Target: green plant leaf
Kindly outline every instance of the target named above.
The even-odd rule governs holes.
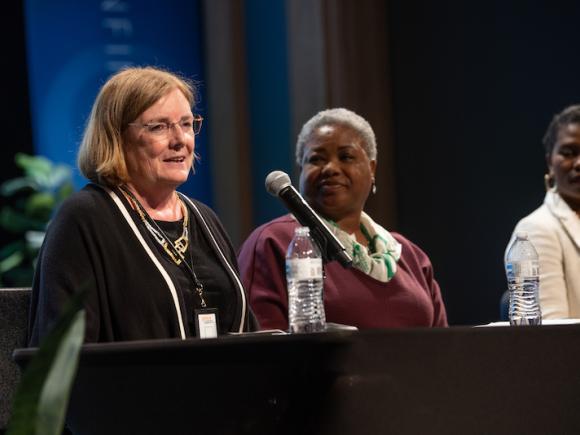
[[[2,275],[2,280],[6,287],[31,287],[32,285],[34,274],[34,269],[30,267],[30,261],[26,259],[22,264],[8,271]]]
[[[25,233],[26,248],[36,256],[36,255],[41,247],[45,237],[46,233],[45,231],[36,231],[30,230]]]
[[[74,192],[74,186],[72,182],[68,181],[64,183],[63,183],[57,191],[56,194],[57,200],[59,204]]]
[[[54,197],[51,193],[45,192],[33,193],[35,194],[30,195],[26,202],[25,209],[25,213],[30,217],[44,221],[49,221],[51,214],[56,202]]]
[[[44,189],[52,191],[56,190],[59,186],[71,179],[72,175],[72,172],[70,167],[66,165],[54,165],[48,177],[46,185],[42,186]]]
[[[12,254],[5,258],[0,261],[0,274],[4,274],[10,270],[20,265],[24,259],[24,253],[21,251],[17,251],[12,253]]]
[[[2,259],[6,258],[11,255],[15,252],[20,251],[24,251],[25,249],[26,242],[23,240],[17,240],[4,246],[0,248],[0,259]]]
[[[70,326],[64,335],[48,376],[43,387],[38,409],[38,420],[36,428],[36,435],[60,435],[63,429],[71,391],[78,367],[79,353],[84,339],[85,323],[85,310],[77,311]]]
[[[0,248],[0,271],[1,285],[11,287],[28,287],[31,285],[34,272],[29,266],[29,253],[25,241],[21,240],[17,240]]]
[[[42,156],[33,156],[22,153],[17,153],[15,156],[15,161],[18,166],[23,169],[25,175],[38,182],[42,185],[46,184],[45,180],[49,177],[53,166],[50,160]]]
[[[30,189],[34,191],[38,190],[38,185],[32,180],[26,177],[19,177],[4,182],[0,187],[0,194],[3,196],[8,197],[13,195],[24,189]]]
[[[45,230],[47,219],[38,219],[26,215],[26,214],[6,205],[0,211],[0,227],[12,233],[24,233],[29,230],[41,231]]]
[[[14,403],[11,418],[6,435],[60,435],[63,429],[70,393],[76,374],[81,346],[84,338],[85,320],[85,311],[81,308],[85,293],[77,293],[69,302],[55,326],[42,342],[36,354],[25,369],[14,398]]]

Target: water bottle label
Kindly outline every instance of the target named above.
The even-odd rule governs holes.
[[[520,262],[506,263],[506,271],[508,276],[519,276],[534,277],[539,276],[539,265],[537,261],[522,261]]]
[[[506,263],[505,265],[506,271],[506,275],[507,273],[508,278],[512,276],[513,276],[514,272],[514,265],[511,263]]]
[[[302,259],[295,259],[287,260],[286,265],[287,269],[287,273],[290,273],[294,280],[322,279],[323,275],[322,270],[322,260],[319,258],[304,258]]]

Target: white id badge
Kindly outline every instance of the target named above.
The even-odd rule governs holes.
[[[202,339],[213,338],[217,338],[218,334],[218,314],[217,309],[199,309],[195,311],[195,322],[196,334],[198,338]]]

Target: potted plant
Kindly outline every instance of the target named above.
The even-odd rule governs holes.
[[[15,239],[0,249],[0,286],[19,287],[31,286],[37,255],[43,240],[47,225],[56,209],[74,190],[72,179],[72,170],[70,166],[63,164],[56,164],[44,157],[18,153],[15,157],[15,163],[23,172],[23,176],[6,181],[0,185],[0,194],[3,198],[5,204],[0,211],[0,228],[13,235]]]

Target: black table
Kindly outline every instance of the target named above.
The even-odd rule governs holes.
[[[73,431],[84,434],[370,434],[580,434],[580,325],[560,326],[383,330],[276,336],[256,335],[229,337],[207,340],[169,340],[85,345],[82,350],[80,368],[71,399],[69,422]],[[15,359],[23,366],[35,350],[23,349],[15,351]]]

